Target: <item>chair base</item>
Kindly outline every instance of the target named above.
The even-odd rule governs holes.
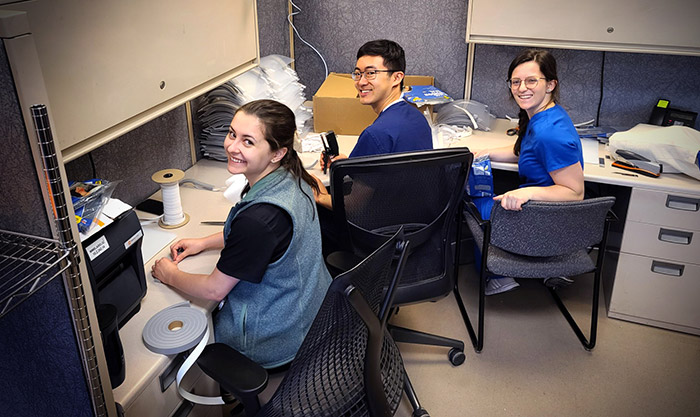
[[[436,346],[451,347],[447,357],[454,366],[460,366],[464,361],[464,343],[459,340],[432,334],[388,324],[387,328],[395,342],[409,343]]]

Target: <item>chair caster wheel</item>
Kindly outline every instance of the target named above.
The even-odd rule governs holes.
[[[452,348],[448,353],[448,357],[453,366],[458,366],[464,363],[466,358],[466,357],[463,351],[456,348]]]
[[[423,408],[419,408],[413,412],[412,417],[430,417],[429,413],[424,409]]]

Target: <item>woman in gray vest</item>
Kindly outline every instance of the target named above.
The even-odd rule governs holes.
[[[286,364],[293,359],[317,312],[331,280],[322,258],[320,232],[313,190],[319,191],[316,182],[305,170],[293,146],[296,127],[294,113],[285,105],[272,100],[258,100],[244,105],[236,111],[224,143],[228,158],[228,171],[233,174],[244,174],[248,181],[242,195],[242,200],[231,209],[223,231],[207,237],[181,240],[170,246],[172,260],[163,257],[154,264],[152,271],[154,277],[195,297],[226,302],[214,318],[215,341],[228,344],[266,368],[273,368]],[[208,249],[222,249],[215,270],[209,275],[191,274],[178,270],[177,262]]]

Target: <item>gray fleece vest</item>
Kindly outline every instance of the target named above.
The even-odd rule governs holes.
[[[265,368],[273,368],[289,362],[294,358],[321,304],[331,280],[322,258],[320,229],[312,192],[308,184],[302,181],[300,188],[296,179],[285,168],[280,168],[258,181],[241,201],[231,209],[224,230],[224,239],[230,233],[231,223],[237,214],[258,203],[273,204],[285,210],[291,217],[293,224],[293,235],[289,247],[280,259],[269,265],[260,283],[240,281],[226,297],[226,303],[214,319],[215,339],[233,347]]]

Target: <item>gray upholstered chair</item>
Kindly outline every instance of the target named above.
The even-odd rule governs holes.
[[[594,272],[594,287],[592,297],[591,326],[588,340],[565,306],[554,288],[549,289],[560,310],[578,337],[585,349],[590,350],[594,348],[596,341],[598,310],[601,275],[606,246],[608,221],[615,217],[610,210],[615,201],[615,197],[600,197],[581,201],[559,202],[531,201],[522,206],[522,211],[508,211],[496,203],[493,207],[490,220],[482,220],[474,204],[468,201],[464,213],[467,224],[481,253],[481,262],[477,326],[476,333],[461,299],[457,300],[475,350],[479,353],[483,347],[484,319],[484,306],[486,279],[490,275],[518,278],[538,278],[567,277]],[[589,253],[590,248],[598,244],[597,261],[593,261]]]

